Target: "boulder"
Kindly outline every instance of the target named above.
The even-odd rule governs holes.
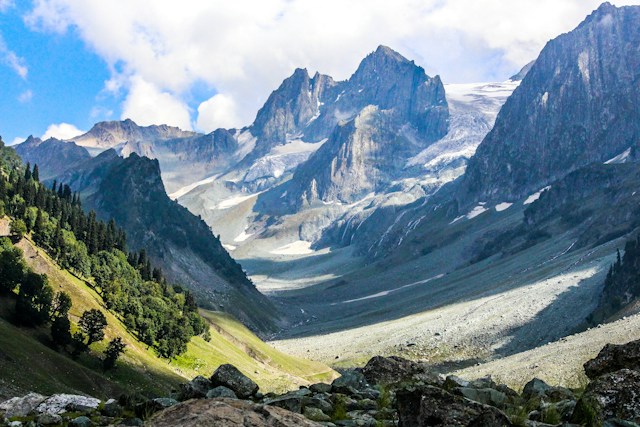
[[[341,376],[332,382],[332,391],[335,393],[341,393],[349,395],[357,394],[358,390],[364,390],[369,386],[365,377],[361,371],[356,369],[344,371]]]
[[[621,369],[627,369],[640,371],[640,339],[623,345],[607,344],[600,352],[596,358],[588,361],[584,364],[585,373],[590,379],[594,379],[601,375],[617,371]]]
[[[4,412],[4,418],[21,417],[25,417],[43,402],[48,397],[35,393],[30,393],[22,397],[14,397],[0,404],[0,412]]]
[[[256,404],[251,402],[231,399],[200,399],[181,403],[154,415],[145,425],[153,427],[171,427],[175,426],[188,427],[204,426],[229,427],[321,427],[319,423],[312,421],[299,414],[292,413],[281,408]]]
[[[69,424],[69,426],[74,427],[90,427],[94,425],[90,418],[86,416],[81,416],[72,420]]]
[[[317,395],[313,397],[304,397],[302,403],[304,408],[311,407],[319,409],[328,414],[333,412],[333,405],[325,399],[321,395]]]
[[[600,376],[590,383],[576,406],[571,419],[572,422],[590,425],[602,425],[606,420],[617,419],[640,424],[640,372],[626,369]]]
[[[522,397],[528,400],[536,398],[540,398],[552,402],[559,402],[565,400],[575,400],[575,396],[571,390],[561,387],[556,387],[548,385],[542,380],[534,378],[525,385],[522,393]]]
[[[313,392],[316,393],[329,393],[331,390],[331,384],[321,383],[317,383],[312,385],[308,388]]]
[[[373,385],[399,383],[407,381],[416,382],[422,382],[426,384],[434,384],[441,385],[444,383],[437,374],[433,372],[427,364],[415,362],[397,356],[387,357],[377,356],[372,358],[362,370],[363,374],[367,381]]]
[[[59,414],[66,412],[89,412],[97,409],[101,402],[99,399],[80,395],[62,394],[56,394],[43,401],[34,411],[38,413]]]
[[[108,401],[104,406],[101,411],[102,414],[109,417],[116,418],[122,416],[123,412],[123,408],[122,407],[118,402],[114,401]]]
[[[218,386],[208,391],[206,395],[207,398],[226,398],[237,399],[237,397],[233,390],[223,386]]]
[[[542,397],[552,388],[542,380],[538,379],[539,378],[534,378],[525,385],[523,389],[522,396],[526,399],[531,399],[537,397]]]
[[[265,404],[285,409],[292,412],[298,413],[302,413],[302,404],[303,398],[298,396],[292,395],[283,395],[283,396],[271,399],[268,399],[264,401]]]
[[[191,399],[196,398],[204,398],[209,390],[213,387],[212,382],[208,379],[201,376],[197,376],[192,380],[187,383],[180,386],[179,400],[182,401]]]
[[[61,416],[56,414],[50,414],[46,413],[38,416],[36,419],[38,425],[48,426],[49,425],[58,425],[62,424],[63,420]]]
[[[512,425],[507,416],[495,407],[480,404],[450,393],[443,389],[428,385],[420,387],[399,390],[396,395],[399,419],[399,427],[453,426],[503,427]]]
[[[155,413],[165,409],[173,406],[179,403],[177,400],[170,398],[158,398],[140,403],[135,406],[135,412],[136,416],[140,418],[145,419],[149,417]]]
[[[251,397],[258,391],[259,387],[255,382],[243,374],[235,367],[229,364],[225,364],[218,367],[211,378],[212,387],[223,386],[228,388],[234,392],[239,399],[246,399]]]
[[[331,421],[331,417],[324,413],[321,409],[313,407],[306,407],[304,410],[303,415],[307,418],[313,421],[323,422],[327,422]]]
[[[473,401],[483,404],[494,406],[498,408],[504,408],[508,401],[507,395],[499,391],[490,388],[478,389],[467,387],[461,387],[454,390],[453,392]]]

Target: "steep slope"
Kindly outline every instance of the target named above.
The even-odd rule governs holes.
[[[576,169],[594,162],[603,162],[636,145],[640,139],[640,92],[637,87],[640,79],[640,7],[616,8],[609,3],[605,3],[574,30],[549,42],[518,88],[502,109],[493,129],[479,147],[475,156],[471,161],[463,182],[464,204],[468,205],[476,201],[513,201],[525,196]]]
[[[88,151],[72,142],[66,142],[53,138],[43,141],[41,139],[30,136],[26,141],[16,146],[15,150],[25,162],[29,162],[33,165],[38,164],[41,179],[45,180],[61,174],[76,167],[81,163],[91,157]]]
[[[209,375],[219,364],[230,363],[238,367],[259,384],[264,391],[281,391],[318,381],[330,381],[337,374],[322,364],[288,356],[268,346],[234,318],[226,314],[203,310],[201,313],[210,326],[211,341],[207,342],[199,337],[194,337],[188,346],[187,352],[170,362],[155,355],[153,351],[130,334],[120,319],[105,309],[103,300],[88,284],[62,269],[28,239],[24,239],[17,245],[24,251],[27,264],[40,274],[46,274],[55,290],[67,292],[72,298],[71,318],[78,319],[83,311],[96,308],[104,312],[107,318],[106,340],[117,336],[122,338],[128,346],[116,370],[104,374],[93,357],[83,357],[76,361],[47,347],[40,342],[45,331],[18,328],[0,318],[0,339],[3,343],[3,356],[0,360],[3,374],[0,384],[0,396],[10,396],[31,391],[46,393],[62,392],[83,393],[100,397],[111,397],[123,392],[139,391],[156,396],[166,396],[181,383],[198,375]],[[24,366],[32,360],[32,368],[25,375]],[[95,351],[103,351],[103,343],[92,346]],[[0,225],[5,225],[6,221],[2,220]]]
[[[151,259],[164,270],[169,279],[183,284],[196,292],[204,302],[210,306],[228,311],[257,330],[266,331],[272,327],[277,315],[275,309],[267,299],[258,292],[237,263],[229,255],[204,222],[179,205],[168,198],[163,185],[157,160],[142,158],[135,154],[123,159],[110,150],[84,163],[81,167],[58,178],[60,182],[67,183],[83,197],[83,206],[87,209],[95,209],[99,216],[106,219],[113,218],[127,232],[130,249],[146,248]]]

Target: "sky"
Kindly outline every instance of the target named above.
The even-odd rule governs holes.
[[[21,142],[28,136],[70,138],[89,130],[95,122],[130,118],[141,125],[166,124],[207,133],[219,127],[241,127],[250,124],[270,93],[297,68],[307,68],[311,74],[318,71],[340,80],[348,79],[363,58],[381,44],[389,46],[448,83],[504,81],[537,56],[547,41],[576,27],[601,2],[589,0],[323,0],[179,0],[0,0],[0,134],[7,143]],[[617,6],[640,4],[640,0],[612,1]]]

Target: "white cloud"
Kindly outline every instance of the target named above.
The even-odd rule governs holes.
[[[54,138],[62,140],[70,139],[86,132],[81,130],[75,126],[71,124],[67,123],[60,123],[58,124],[53,124],[48,127],[41,139],[45,140],[50,138]]]
[[[33,93],[31,90],[27,90],[23,92],[17,98],[20,103],[26,103],[30,101],[33,97]]]
[[[33,10],[26,20],[34,27],[60,32],[73,25],[83,40],[109,64],[113,73],[105,89],[128,92],[124,109],[148,120],[167,121],[170,113],[178,114],[173,123],[188,123],[187,101],[198,108],[197,126],[207,130],[219,123],[239,121],[248,125],[271,91],[297,67],[307,67],[311,72],[318,70],[344,80],[355,70],[359,61],[379,44],[386,44],[423,66],[431,74],[440,74],[445,82],[478,81],[505,79],[536,56],[548,40],[575,27],[585,16],[598,6],[601,0],[400,0],[326,0],[321,3],[302,0],[186,0],[179,2],[167,0],[35,0]],[[205,101],[191,98],[191,87],[204,82],[222,96]],[[151,92],[153,102],[145,101],[140,93]],[[636,1],[616,1],[618,5],[640,3]],[[236,107],[227,111],[224,105]]]
[[[129,92],[123,106],[122,119],[130,118],[140,125],[165,124],[179,127],[186,130],[192,129],[189,109],[184,103],[167,91],[162,91],[153,84],[146,81],[142,78],[137,76],[132,79]]]
[[[26,79],[28,74],[28,68],[24,59],[24,58],[19,57],[16,53],[9,49],[0,33],[0,60],[14,70],[22,79]]]
[[[233,98],[224,94],[218,94],[213,97],[200,104],[198,108],[198,114],[196,126],[199,130],[204,131],[208,133],[219,128],[237,128],[243,125],[242,121],[238,117],[236,104]]]

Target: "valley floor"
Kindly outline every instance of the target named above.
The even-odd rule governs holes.
[[[607,269],[615,259],[615,249],[624,245],[622,239],[593,248],[574,249],[574,240],[563,234],[512,256],[498,257],[470,265],[455,266],[456,252],[461,252],[473,237],[449,248],[397,267],[370,266],[357,270],[343,269],[345,275],[313,284],[295,280],[286,288],[285,282],[312,269],[317,272],[324,262],[331,264],[330,254],[293,258],[287,264],[277,263],[270,271],[267,261],[244,263],[257,273],[254,277],[260,287],[281,303],[295,325],[272,339],[271,344],[283,352],[337,366],[363,365],[373,355],[396,355],[429,361],[447,372],[466,367],[465,375],[504,371],[516,372],[528,366],[527,350],[543,355],[548,343],[560,340],[585,328],[584,320],[596,305]],[[578,340],[584,348],[582,352],[569,352],[566,358],[554,359],[562,366],[550,372],[552,382],[575,382],[581,380],[575,376],[584,361],[594,356],[607,340],[606,334],[590,343],[586,337]],[[520,216],[515,209],[511,215],[489,216],[485,221],[499,227],[501,221],[511,221]],[[637,339],[640,335],[625,326],[614,339],[621,342]],[[503,380],[514,385],[519,379],[514,377]],[[486,367],[472,366],[498,359]],[[333,255],[334,259],[344,260],[338,252]],[[522,376],[530,379],[537,370]]]

